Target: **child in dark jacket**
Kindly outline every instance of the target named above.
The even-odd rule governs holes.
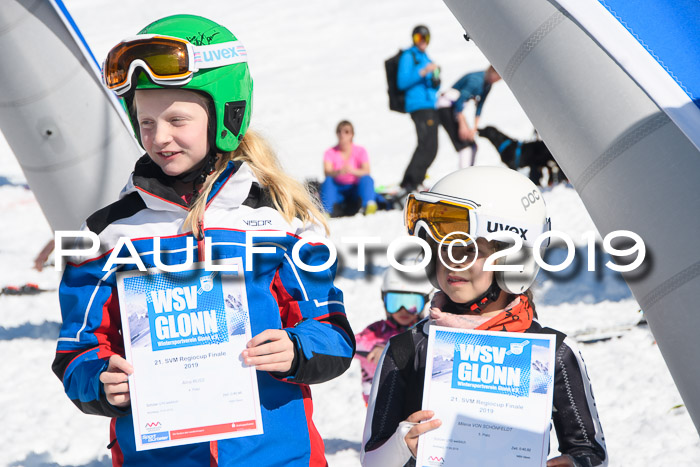
[[[431,245],[433,254],[428,269],[428,275],[439,290],[432,302],[429,317],[412,328],[409,340],[400,335],[391,339],[379,363],[369,402],[361,455],[362,465],[383,467],[414,465],[419,436],[440,426],[441,422],[431,410],[421,410],[429,326],[434,325],[469,329],[516,332],[542,332],[542,326],[537,322],[530,287],[539,268],[532,254],[534,238],[548,230],[549,224],[542,195],[534,184],[518,172],[498,167],[471,167],[451,174],[436,183],[431,191],[408,196],[404,218],[409,233],[421,237]],[[562,455],[548,461],[547,466],[595,466],[607,464],[606,448],[589,379],[580,354],[573,343],[564,338],[556,347],[552,419]],[[504,248],[504,243],[484,239],[496,223],[518,227],[524,238],[521,254],[506,253],[499,264],[523,264],[523,272],[488,271],[483,268],[487,257]],[[523,194],[532,194],[534,202],[522,203]],[[448,246],[455,236],[463,241]],[[465,458],[464,465],[476,465]],[[464,268],[464,261],[472,266]]]

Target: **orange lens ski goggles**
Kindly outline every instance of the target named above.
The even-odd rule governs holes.
[[[236,41],[200,46],[196,46],[183,39],[168,36],[152,35],[139,35],[124,40],[109,51],[103,66],[103,78],[107,87],[121,96],[130,90],[135,69],[141,68],[155,84],[166,86],[182,86],[188,83],[199,69],[212,68],[238,63],[247,62],[247,51],[240,41]]]
[[[431,238],[439,243],[448,238],[449,241],[456,240],[464,240],[468,242],[480,237],[496,236],[500,234],[516,234],[521,238],[525,246],[532,247],[535,243],[538,236],[552,229],[550,219],[546,218],[542,224],[530,224],[520,220],[502,218],[487,211],[474,201],[435,193],[424,192],[409,195],[404,208],[404,220],[409,234],[414,235],[421,229],[426,229]],[[542,246],[546,247],[549,243],[548,237]]]
[[[413,235],[420,226],[427,228],[428,232],[433,239],[438,242],[442,241],[445,237],[467,239],[464,235],[449,235],[458,232],[463,232],[471,235],[475,234],[470,229],[473,223],[473,211],[476,207],[475,203],[460,199],[452,199],[448,196],[425,193],[410,194],[407,199],[404,213],[405,223],[409,234]]]

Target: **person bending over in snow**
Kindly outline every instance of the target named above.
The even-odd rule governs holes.
[[[475,141],[480,117],[484,104],[493,84],[502,79],[493,66],[489,66],[485,71],[469,73],[460,78],[451,88],[441,93],[437,101],[438,114],[440,123],[447,132],[460,159],[460,167],[473,166],[475,162],[476,148]],[[465,103],[472,99],[476,102],[476,106],[473,129],[470,127],[463,112]]]

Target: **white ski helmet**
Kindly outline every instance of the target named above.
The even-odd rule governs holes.
[[[467,239],[454,232],[465,232],[473,239],[508,231],[518,235],[523,242],[522,248],[500,257],[496,260],[495,265],[523,265],[523,271],[495,271],[495,279],[499,288],[511,294],[521,294],[531,286],[539,269],[533,255],[533,246],[538,236],[551,228],[543,196],[537,186],[525,176],[509,168],[480,166],[466,168],[452,173],[439,180],[430,191],[410,195],[404,208],[404,218],[409,234],[431,239],[438,243],[443,241],[447,244],[455,238]],[[513,240],[508,241],[507,236],[495,239],[512,244]],[[435,274],[429,271],[428,275],[435,286]],[[540,246],[543,250],[550,242],[546,241]],[[433,271],[436,259],[430,264]]]
[[[423,269],[416,272],[401,272],[390,266],[389,265],[383,276],[383,280],[381,289],[382,293],[392,291],[410,293],[418,293],[424,295],[429,295],[434,289],[425,272]]]

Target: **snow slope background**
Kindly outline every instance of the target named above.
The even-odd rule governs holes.
[[[442,68],[443,84],[449,86],[465,73],[484,69],[489,64],[473,43],[464,41],[460,25],[439,0],[328,1],[283,2],[270,0],[240,1],[125,0],[117,3],[100,0],[64,0],[98,59],[102,59],[111,46],[159,17],[177,13],[203,14],[229,27],[247,46],[255,87],[255,108],[251,126],[270,139],[286,169],[299,179],[322,177],[322,151],[335,143],[334,127],[340,119],[352,120],[356,130],[355,142],[367,148],[377,186],[398,183],[416,145],[413,125],[409,117],[388,111],[383,61],[410,43],[410,31],[419,22],[430,26],[432,38],[428,53]],[[596,230],[574,189],[561,185],[544,193],[555,229],[568,233],[579,246],[575,264],[564,272],[539,275],[535,295],[541,322],[578,337],[593,385],[612,465],[699,465],[700,441],[647,326],[639,325],[639,307],[622,280],[604,267],[587,273],[583,233]],[[4,356],[0,386],[0,466],[108,466],[108,419],[81,414],[64,395],[61,385],[50,370],[61,318],[55,291],[32,296],[0,295],[0,354]],[[33,258],[52,234],[9,147],[0,140],[0,283],[0,287],[35,282],[46,288],[56,288],[60,277],[51,267],[40,273],[32,269]],[[399,211],[331,220],[332,239],[339,248],[343,265],[336,283],[345,293],[347,315],[356,333],[383,316],[380,294],[381,274],[389,264],[382,253],[373,256],[373,274],[357,271],[356,255],[340,241],[341,236],[380,235],[385,245],[405,233]],[[325,441],[330,466],[358,466],[364,415],[359,366],[355,361],[347,373],[332,381],[314,387],[315,421]],[[493,87],[481,118],[483,125],[494,125],[512,137],[530,139],[534,129],[503,81]],[[447,136],[441,129],[439,154],[429,173],[428,185],[457,168],[457,158]],[[498,155],[488,141],[481,138],[477,164],[499,165]],[[560,262],[563,253],[557,250],[549,257],[552,263]],[[556,441],[553,436],[551,456],[556,455]]]

